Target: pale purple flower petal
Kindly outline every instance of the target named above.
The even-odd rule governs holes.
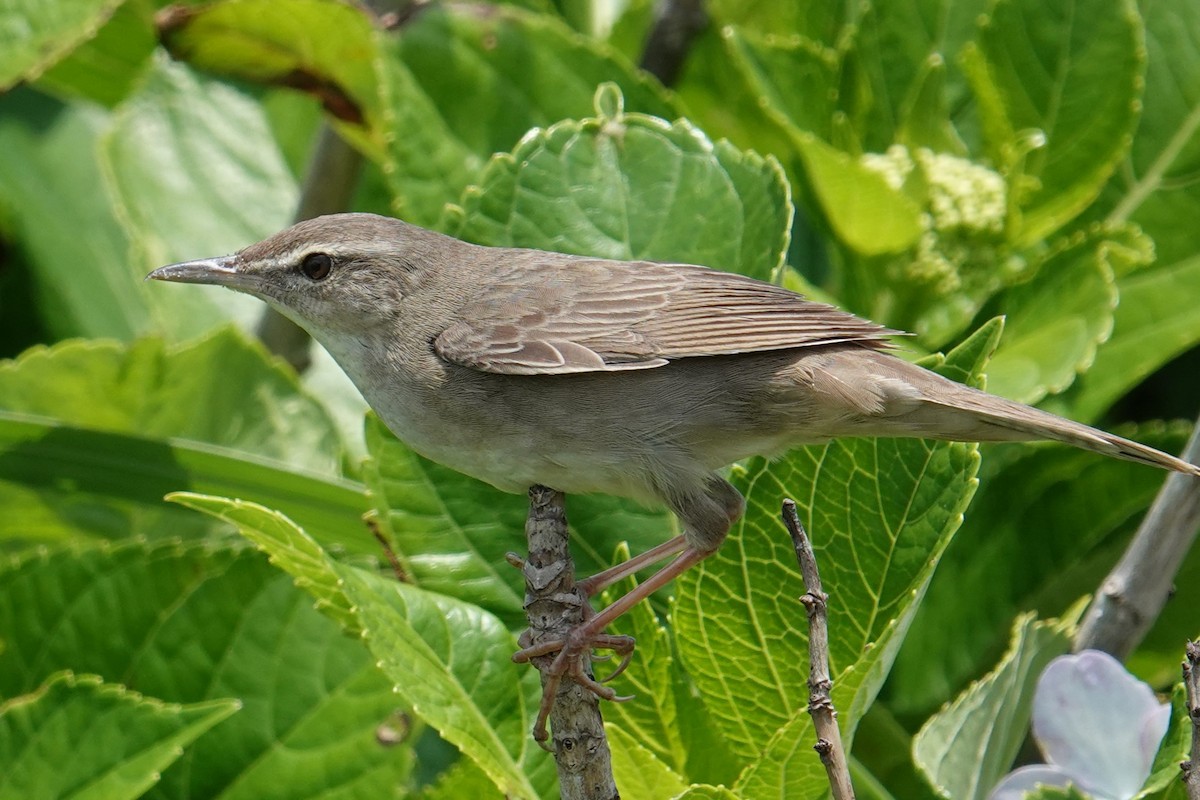
[[[1085,651],[1077,655],[1055,659],[1042,674],[1034,697],[1033,732],[1047,760],[1074,777],[1078,786],[1094,795],[1126,800],[1135,796],[1147,778],[1169,715],[1162,716],[1161,706],[1148,686],[1130,675],[1120,663],[1107,654],[1096,651]]]
[[[1077,783],[1070,775],[1059,767],[1041,764],[1022,767],[1008,774],[989,794],[988,800],[1022,800],[1027,792],[1036,788],[1040,785],[1066,788],[1070,783]],[[1099,798],[1095,800],[1109,800]]]

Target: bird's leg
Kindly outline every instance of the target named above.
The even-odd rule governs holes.
[[[713,550],[701,550],[684,543],[682,551],[676,558],[645,581],[575,628],[564,639],[545,642],[521,650],[513,655],[513,661],[520,663],[558,651],[558,655],[544,673],[547,678],[533,734],[536,741],[547,739],[546,722],[563,676],[568,676],[603,699],[624,700],[629,698],[618,697],[615,691],[586,675],[586,657],[595,646],[613,650],[624,657],[614,676],[626,667],[633,648],[632,638],[604,635],[603,630],[614,620],[710,554]],[[680,547],[673,540],[643,555],[658,551],[659,559],[668,553],[667,546]]]
[[[633,574],[647,565],[655,563],[686,548],[687,542],[684,536],[678,535],[670,540],[578,582],[577,586],[590,598],[609,586]]]

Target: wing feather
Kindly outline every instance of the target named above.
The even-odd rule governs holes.
[[[434,341],[436,352],[446,360],[484,371],[507,374],[552,374],[654,368],[680,358],[725,355],[853,342],[872,348],[888,347],[887,336],[897,333],[828,305],[813,302],[787,289],[746,277],[696,266],[647,262],[621,262],[537,253],[538,263],[530,263],[535,251],[517,251],[484,292],[464,303],[457,318]]]

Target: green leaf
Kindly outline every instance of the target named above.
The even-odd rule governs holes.
[[[739,27],[708,25],[690,44],[689,53],[674,89],[689,118],[712,138],[727,138],[738,146],[762,153],[787,154],[791,149],[787,135],[759,101],[759,94],[748,86],[727,39],[742,33]],[[638,44],[639,50],[645,41],[643,36]]]
[[[1028,732],[1034,689],[1043,669],[1052,659],[1069,651],[1078,612],[1063,620],[1036,621],[1036,614],[1028,613],[1018,618],[1014,625],[1008,650],[994,668],[926,722],[913,740],[913,756],[915,763],[929,781],[945,797],[966,800],[982,800],[1009,770]]]
[[[83,43],[40,76],[37,85],[55,92],[89,99],[111,108],[116,105],[133,91],[157,44],[154,22],[154,6],[151,0],[123,0],[93,38]]]
[[[108,187],[113,193],[136,251],[132,259],[141,275],[165,263],[231,253],[286,226],[296,203],[296,186],[275,144],[262,107],[231,85],[199,76],[184,65],[159,58],[148,73],[143,87],[119,107],[102,152]],[[143,300],[154,308],[156,327],[180,337],[199,334],[217,322],[235,318],[249,328],[262,312],[261,302],[233,292],[213,292],[210,286],[143,286]]]
[[[837,238],[853,250],[866,256],[900,252],[914,245],[923,231],[916,204],[875,172],[866,168],[850,155],[827,143],[834,137],[831,118],[834,108],[832,86],[836,84],[840,67],[837,53],[803,38],[761,38],[733,33],[726,35],[736,65],[773,120],[788,133],[806,195],[811,197]]]
[[[188,496],[179,499],[237,524],[241,531],[269,553],[272,559],[341,620],[348,610],[354,615],[354,625],[405,704],[483,769],[504,793],[525,799],[540,796],[531,780],[543,785],[554,778],[544,765],[549,761],[528,735],[539,694],[536,672],[515,667],[509,658],[517,648],[516,640],[495,617],[474,606],[334,562],[313,540],[283,516],[255,504],[221,498]]]
[[[163,42],[174,57],[211,72],[257,83],[291,86],[312,93],[337,119],[360,123],[369,117],[377,120],[379,104],[374,65],[378,55],[375,27],[366,8],[329,0],[232,0],[176,12],[163,30]]]
[[[343,590],[335,574],[329,569],[328,556],[318,544],[283,514],[253,503],[193,493],[180,492],[169,495],[167,499],[193,509],[204,512],[230,523],[268,555],[273,563],[294,578],[297,585],[317,599],[316,607],[350,633],[361,634],[352,603]]]
[[[221,492],[266,502],[297,516],[326,542],[341,542],[356,552],[377,553],[359,518],[367,506],[362,485],[341,478],[342,445],[334,424],[323,407],[299,387],[295,374],[229,327],[188,345],[168,347],[158,339],[143,339],[131,345],[100,341],[75,341],[29,351],[0,366],[0,492],[11,512],[0,520],[0,533],[14,540],[55,539],[79,533],[112,537],[176,535],[208,529],[161,504],[163,494],[179,490]]]
[[[814,543],[825,589],[830,595],[830,657],[836,705],[844,738],[850,743],[856,724],[876,694],[937,562],[958,525],[974,489],[978,457],[973,446],[900,439],[846,439],[818,448],[801,448],[774,462],[753,458],[733,479],[746,496],[749,510],[721,549],[680,582],[673,618],[680,655],[718,725],[746,767],[737,789],[747,796],[808,796],[826,781],[818,758],[803,753],[814,739],[807,713],[807,650],[803,607],[795,599],[805,591],[795,568],[793,548],[777,518],[781,499],[796,497],[800,516]],[[999,327],[994,324],[947,357],[954,369],[976,374],[995,342]]]
[[[867,151],[882,151],[896,141],[912,147],[930,147],[934,152],[967,155],[950,112],[968,106],[967,85],[957,66],[957,57],[965,43],[974,38],[976,21],[988,6],[987,0],[957,0],[953,2],[914,3],[902,2],[873,3],[866,7],[848,41],[842,45],[843,77],[841,112],[853,123],[855,133]]]
[[[243,710],[222,725],[222,736],[201,738],[164,777],[157,796],[254,798],[276,793],[286,796],[382,796],[407,774],[411,756],[405,748],[382,749],[375,738],[379,725],[392,719],[397,699],[363,647],[311,608],[311,600],[249,548],[131,544],[46,551],[0,564],[0,630],[4,630],[6,649],[0,655],[0,694],[10,696],[28,691],[50,673],[63,668],[99,674],[169,702],[188,703],[231,697],[239,699]]]
[[[1160,745],[1149,775],[1139,794],[1135,796],[1135,800],[1151,797],[1172,785],[1180,783],[1180,764],[1189,760],[1191,750],[1193,726],[1187,710],[1187,696],[1183,684],[1179,683],[1174,686],[1170,699],[1171,709],[1169,725]]]
[[[837,83],[840,60],[836,51],[797,34],[761,36],[740,28],[728,28],[722,33],[733,64],[769,116],[785,129],[807,131],[827,141],[831,138],[836,97],[828,88]]]
[[[1093,201],[1125,154],[1137,124],[1146,57],[1141,19],[1132,0],[1087,0],[1049,5],[1038,0],[997,0],[980,23],[977,39],[965,51],[964,65],[977,98],[987,147],[994,162],[1010,173],[1010,186],[1022,214],[1016,237],[1023,244],[1035,243],[1063,227]],[[1041,131],[1042,146],[1029,150],[1025,143],[1031,130]]]
[[[19,413],[53,418],[74,426],[153,438],[174,438],[240,449],[299,470],[338,477],[344,452],[336,429],[326,410],[301,388],[293,372],[242,333],[228,327],[188,344],[170,348],[160,339],[143,339],[129,345],[106,341],[70,341],[50,348],[34,347],[13,361],[0,361],[0,408]]]
[[[996,310],[1006,315],[1006,329],[1009,334],[989,364],[988,375],[990,392],[1031,405],[1049,394],[1061,392],[1093,362],[1099,344],[1109,337],[1118,297],[1113,267],[1108,252],[1114,244],[1103,230],[1088,237],[1080,237],[1050,253],[1041,264],[1034,279],[1005,291]]]
[[[785,0],[759,0],[753,3],[738,2],[734,0],[716,0],[711,5],[711,12],[714,19],[725,25],[735,24],[739,27],[763,33],[771,33],[779,31],[792,31],[822,44],[834,45],[845,24],[851,22],[857,9],[834,3],[799,4]]]
[[[1085,421],[1095,420],[1115,402],[1169,360],[1200,343],[1200,306],[1194,300],[1200,293],[1200,255],[1183,261],[1137,272],[1117,280],[1121,301],[1114,314],[1112,337],[1098,351],[1090,369],[1078,378],[1061,400],[1048,403],[1046,408]]]
[[[511,550],[523,551],[526,504],[519,496],[507,494],[419,456],[391,434],[373,413],[367,419],[365,434],[369,457],[363,468],[370,500],[410,580],[424,588],[466,600],[488,609],[517,625],[523,617],[523,589],[519,572],[506,563],[505,554]]]
[[[459,759],[439,775],[435,783],[424,787],[416,797],[420,800],[462,800],[462,798],[476,798],[476,800],[505,800],[493,782],[474,762],[464,759]]]
[[[27,541],[73,539],[83,534],[115,539],[210,534],[212,525],[200,525],[194,515],[175,512],[161,501],[167,493],[185,489],[213,493],[220,492],[261,500],[300,519],[324,542],[353,553],[377,555],[378,547],[367,535],[361,520],[366,490],[358,483],[303,472],[239,451],[184,441],[165,441],[70,427],[51,420],[0,411],[0,504],[9,512],[0,516],[0,538],[9,550]]]
[[[509,151],[532,128],[587,115],[597,86],[606,81],[618,84],[630,109],[661,116],[672,116],[673,107],[660,88],[607,46],[580,36],[549,15],[533,14],[507,5],[491,6],[462,4],[430,6],[404,28],[404,34],[386,43],[380,75],[388,153],[382,166],[406,220],[431,227],[440,217],[444,203],[455,202],[491,153]]]
[[[0,93],[21,80],[31,80],[62,58],[82,42],[92,37],[122,0],[7,0],[0,8]]]
[[[597,92],[598,117],[564,122],[527,136],[513,153],[495,157],[480,177],[478,186],[466,191],[456,236],[484,244],[531,247],[617,259],[667,260],[701,264],[767,279],[780,266],[787,246],[791,209],[786,181],[779,163],[721,142],[713,144],[685,120],[671,123],[641,114],[622,113],[610,85]]]
[[[856,159],[804,131],[795,131],[792,137],[798,156],[803,179],[833,232],[840,241],[860,255],[869,256],[898,253],[915,245],[923,232],[919,207],[901,191],[892,187],[881,174],[864,166]]]
[[[1158,260],[1166,266],[1197,256],[1198,247],[1192,226],[1200,214],[1200,182],[1191,179],[1200,167],[1200,66],[1200,5],[1193,3],[1142,3],[1140,8],[1146,29],[1145,43],[1148,54],[1141,121],[1128,154],[1088,216],[1113,222],[1133,221],[1154,240]]]
[[[887,700],[897,714],[926,713],[960,690],[969,679],[987,669],[1002,648],[1013,616],[1023,609],[1037,608],[1044,614],[1053,614],[1093,590],[1114,559],[1121,540],[1160,487],[1164,476],[1161,471],[1057,445],[998,445],[986,450],[990,467],[962,528],[942,560],[891,676]],[[1170,451],[1181,445],[1186,433],[1183,425],[1168,431],[1148,426],[1126,435]]]
[[[163,703],[116,685],[103,683],[101,677],[67,672],[55,675],[36,691],[0,703],[0,795],[11,797],[138,798],[158,781],[163,770],[178,759],[187,745],[241,708],[235,700],[216,700],[185,705]]]
[[[659,759],[649,747],[649,742],[618,724],[608,723],[605,728],[611,751],[613,775],[623,797],[633,800],[654,800],[658,798],[675,796],[683,792],[687,785],[685,780],[668,765]]]
[[[674,800],[739,800],[744,796],[738,794],[723,786],[699,785],[692,785],[684,792],[675,796]]]
[[[7,156],[0,160],[0,203],[13,240],[19,242],[29,265],[39,314],[46,328],[55,336],[108,336],[127,339],[153,326],[140,283],[141,271],[129,264],[128,243],[109,198],[101,191],[80,191],[80,186],[97,187],[103,180],[96,158],[97,140],[109,120],[102,109],[80,104],[65,105],[22,87],[0,96],[0,148]],[[7,315],[15,313],[15,309],[4,308]]]

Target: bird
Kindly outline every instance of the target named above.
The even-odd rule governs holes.
[[[332,355],[386,426],[417,453],[506,491],[520,494],[536,484],[572,493],[602,493],[667,507],[681,520],[682,534],[580,583],[589,596],[648,565],[673,559],[634,589],[589,617],[564,639],[528,647],[513,656],[518,661],[555,653],[534,733],[541,741],[557,683],[567,675],[608,700],[616,693],[585,674],[592,646],[622,647],[603,631],[619,615],[715,551],[746,508],[742,495],[720,473],[721,468],[752,455],[775,456],[795,447],[846,437],[910,437],[973,442],[1053,440],[1101,454],[1200,477],[1200,467],[1137,442],[952,381],[894,355],[895,331],[771,283],[697,265],[608,259],[530,249],[480,246],[379,214],[347,213],[311,218],[228,256],[183,262],[155,269],[147,279],[221,286],[258,297],[303,328]]]

